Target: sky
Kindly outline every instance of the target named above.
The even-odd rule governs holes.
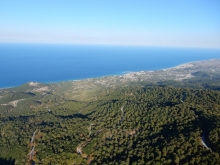
[[[70,44],[93,44],[116,45],[131,45],[152,46],[185,47],[216,48],[220,48],[220,0],[30,0],[1,0],[0,5],[0,42],[7,43],[13,42],[18,43],[47,43]]]

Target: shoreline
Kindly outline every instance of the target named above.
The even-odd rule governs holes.
[[[84,81],[94,79],[98,79],[106,77],[118,77],[131,74],[133,73],[136,74],[142,72],[147,72],[151,73],[157,71],[165,71],[175,69],[182,69],[186,67],[190,66],[194,63],[209,61],[211,61],[220,60],[219,58],[211,58],[213,59],[204,60],[192,61],[185,63],[180,64],[173,67],[169,67],[164,69],[148,70],[132,71],[123,71],[117,74],[110,74],[101,76],[93,77],[84,78],[80,79],[76,79],[62,80],[46,82],[34,81],[29,81],[25,83],[18,85],[11,86],[7,87],[0,87],[0,90],[8,89],[13,88],[15,88],[23,85],[29,83],[34,83],[47,84],[47,85],[51,84],[55,84],[67,82],[74,81]]]

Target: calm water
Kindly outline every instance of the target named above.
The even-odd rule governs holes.
[[[157,70],[172,67],[184,63],[192,61],[220,58],[220,50],[200,49],[191,49],[169,48],[135,47],[98,46],[56,45],[42,45],[20,44],[0,44],[0,87],[6,87],[17,86],[32,81],[42,82],[46,83],[89,78],[98,77],[109,75],[119,75],[130,71],[153,70]]]

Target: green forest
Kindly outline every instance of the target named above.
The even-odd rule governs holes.
[[[56,85],[48,85],[53,91],[45,94],[27,91],[25,85],[21,87],[8,90],[1,90],[0,107],[0,164],[6,164],[27,165],[31,164],[46,165],[82,165],[86,164],[99,165],[170,165],[202,165],[211,164],[215,165],[220,164],[220,91],[209,89],[200,89],[189,87],[176,87],[164,84],[163,85],[147,84],[100,88],[84,95],[82,99],[69,99],[66,92],[61,92]],[[5,104],[14,100],[20,100],[15,103]]]

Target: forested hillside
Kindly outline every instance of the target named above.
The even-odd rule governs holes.
[[[215,165],[220,164],[220,92],[216,90],[184,88],[165,86],[152,85],[132,86],[109,88],[104,88],[91,92],[86,95],[87,99],[67,99],[66,93],[61,94],[54,86],[46,86],[54,90],[51,92],[39,93],[35,91],[22,92],[25,87],[8,91],[2,91],[0,110],[1,117],[0,126],[0,162],[4,162],[4,164],[39,164],[51,165],[66,164],[70,165],[75,164],[110,164],[115,165],[120,164],[128,164],[132,165],[139,164],[186,164],[211,164]],[[17,99],[16,106],[12,101]]]

